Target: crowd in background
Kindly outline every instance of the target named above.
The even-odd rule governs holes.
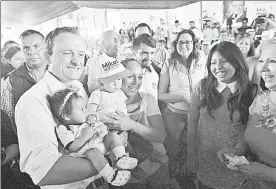
[[[110,30],[103,32],[101,38],[94,41],[92,51],[87,54],[87,44],[76,28],[66,27],[57,28],[45,36],[36,30],[26,30],[19,37],[19,41],[6,41],[1,52],[1,130],[2,188],[9,188],[127,188],[151,188],[244,189],[276,189],[276,29],[275,15],[257,17],[250,26],[247,18],[242,18],[242,27],[235,29],[229,27],[222,29],[208,20],[202,29],[195,27],[195,21],[189,21],[190,28],[183,28],[177,19],[171,34],[168,29],[164,20],[160,19],[160,24],[154,32],[147,23],[129,24],[124,23],[119,31]],[[237,159],[244,156],[248,162],[237,164]],[[101,130],[92,130],[95,125]],[[100,148],[98,143],[103,144]]]

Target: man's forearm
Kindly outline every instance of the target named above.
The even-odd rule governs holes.
[[[91,162],[87,159],[83,158],[79,158],[68,156],[61,156],[49,171],[46,175],[38,184],[39,186],[50,185],[57,185],[66,184],[83,180],[90,177],[97,175],[98,173],[97,171]]]

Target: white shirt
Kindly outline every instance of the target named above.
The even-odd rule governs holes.
[[[237,91],[238,88],[237,83],[236,81],[229,84],[228,84],[218,81],[218,84],[216,88],[218,91],[220,93],[225,90],[226,87],[228,86],[230,90],[233,94]]]
[[[89,99],[89,103],[96,104],[98,105],[97,112],[104,113],[116,112],[118,110],[122,112],[127,115],[127,109],[125,101],[127,100],[127,98],[123,91],[121,90],[120,89],[113,93],[111,93],[97,89],[91,93],[91,95]]]
[[[50,109],[46,96],[51,95],[58,91],[66,88],[66,86],[58,80],[50,73],[46,71],[45,75],[40,81],[21,96],[15,108],[15,121],[17,126],[17,130],[20,154],[20,170],[29,174],[35,184],[39,183],[46,175],[62,154],[58,150],[58,143],[55,131],[56,123]],[[82,181],[61,185],[42,186],[41,189],[66,189],[85,188],[89,183],[95,179],[95,176]]]
[[[190,103],[190,97],[192,92],[191,90],[195,87],[198,82],[206,76],[206,60],[204,55],[201,51],[200,53],[200,57],[197,63],[194,59],[193,59],[189,73],[185,66],[177,62],[176,66],[168,61],[166,61],[161,70],[161,75],[164,74],[168,74],[170,82],[169,83],[168,93],[171,94],[186,94],[187,99],[187,102],[184,102],[168,103],[168,107],[174,112],[183,113],[187,113],[189,110],[190,106],[189,101]]]
[[[197,28],[193,28],[192,30],[199,41],[202,41],[204,37],[203,34],[200,29]]]
[[[158,75],[152,66],[152,65],[150,66],[151,72],[144,68],[142,71],[143,73],[142,84],[139,91],[142,92],[150,94],[154,96],[157,101],[158,97],[158,87],[159,77]]]

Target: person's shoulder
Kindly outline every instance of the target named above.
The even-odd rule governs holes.
[[[92,91],[90,95],[90,97],[93,96],[98,96],[104,93],[106,91],[102,91],[99,89],[95,89],[97,90]]]
[[[20,101],[27,101],[27,102],[36,100],[40,101],[42,100],[46,100],[46,96],[47,96],[49,92],[47,84],[45,83],[43,79],[41,80],[30,88],[30,89],[23,93],[19,100]]]
[[[247,62],[255,66],[259,64],[259,59],[257,57],[251,56],[252,57],[247,57],[246,60]]]

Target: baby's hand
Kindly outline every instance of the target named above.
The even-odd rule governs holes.
[[[103,137],[108,134],[108,131],[107,126],[100,122],[97,122],[95,125],[95,129],[96,129],[100,136],[101,137]]]
[[[90,140],[88,139],[94,138],[94,139],[98,137],[99,135],[99,134],[95,128],[90,127],[86,127],[83,132],[82,137],[86,138],[84,139],[86,140]]]
[[[98,120],[98,117],[94,114],[89,114],[87,117],[86,123],[90,125],[94,125]]]

